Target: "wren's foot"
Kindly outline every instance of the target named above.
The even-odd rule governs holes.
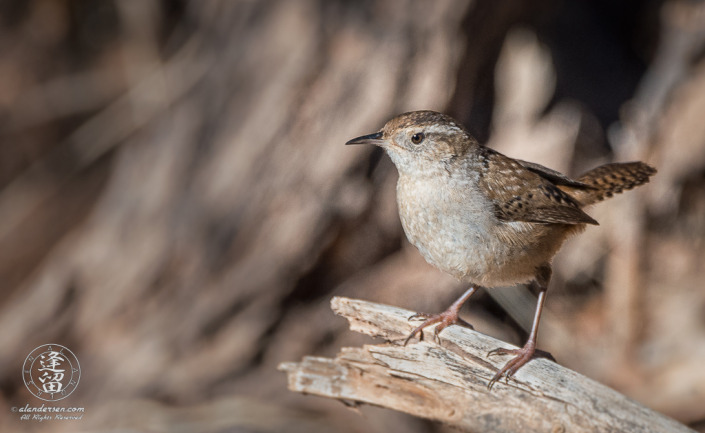
[[[424,322],[412,331],[403,343],[405,347],[412,338],[419,333],[421,339],[423,339],[423,329],[434,324],[439,323],[434,330],[434,337],[437,342],[440,342],[439,333],[445,328],[454,324],[458,324],[474,329],[472,325],[462,319],[458,318],[458,310],[452,307],[447,310],[439,314],[430,315],[423,313],[416,314],[408,318],[408,321],[420,319],[424,320]]]
[[[552,355],[548,352],[536,349],[535,344],[529,341],[521,349],[510,349],[500,348],[490,351],[487,356],[489,357],[497,355],[517,355],[506,363],[493,377],[488,384],[488,389],[491,390],[494,384],[503,376],[508,379],[515,374],[518,370],[532,359],[542,357],[555,361]]]

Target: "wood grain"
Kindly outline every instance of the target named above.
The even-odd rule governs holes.
[[[487,390],[487,382],[506,359],[485,357],[488,351],[507,344],[478,332],[457,326],[448,327],[441,334],[441,342],[417,340],[405,347],[400,344],[414,325],[407,320],[414,312],[394,307],[336,296],[331,302],[333,311],[349,320],[351,330],[387,340],[382,344],[343,349],[335,359],[308,356],[298,363],[282,363],[278,368],[287,373],[289,390],[352,402],[371,404],[442,422],[464,431],[525,432],[603,432],[619,431],[640,432],[691,432],[689,428],[632,400],[610,388],[546,359],[536,359],[522,369],[508,382],[497,383],[491,392]]]

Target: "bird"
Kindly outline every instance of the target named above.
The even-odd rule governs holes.
[[[399,175],[396,187],[396,199],[400,219],[406,236],[428,263],[468,284],[469,288],[447,309],[439,314],[417,314],[408,319],[425,319],[406,339],[404,345],[427,327],[436,324],[434,336],[452,324],[465,324],[457,315],[463,304],[481,288],[491,290],[498,287],[525,284],[537,297],[534,319],[526,343],[519,349],[498,348],[489,352],[488,356],[513,355],[488,383],[489,390],[503,377],[507,380],[533,358],[544,352],[537,349],[537,332],[552,272],[551,261],[566,239],[582,231],[588,225],[599,224],[583,210],[588,206],[648,182],[657,169],[643,162],[612,163],[597,167],[574,179],[539,164],[512,158],[479,143],[460,123],[449,116],[435,111],[425,110],[403,113],[391,119],[377,132],[349,140],[345,145],[374,145],[383,148],[396,167]]]

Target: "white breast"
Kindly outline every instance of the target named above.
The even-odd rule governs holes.
[[[458,278],[488,287],[526,282],[533,277],[537,266],[550,259],[529,254],[525,245],[498,239],[497,231],[500,226],[503,233],[536,229],[531,223],[502,223],[495,219],[493,205],[476,190],[477,180],[458,180],[444,172],[426,176],[406,176],[401,174],[397,186],[397,199],[401,221],[407,237],[429,263]]]
[[[436,176],[415,176],[413,180],[410,176],[400,175],[397,187],[397,199],[401,221],[409,241],[416,246],[427,261],[438,268],[459,278],[482,272],[485,267],[485,262],[482,258],[487,256],[489,252],[486,236],[493,222],[489,218],[492,214],[487,203],[474,193],[471,182],[458,182],[449,186],[447,180]]]

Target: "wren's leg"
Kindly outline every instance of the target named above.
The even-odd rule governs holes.
[[[473,327],[458,317],[458,314],[463,304],[469,299],[472,294],[476,292],[477,287],[471,287],[446,310],[442,313],[433,315],[419,314],[410,317],[409,321],[418,318],[423,318],[427,319],[423,323],[413,330],[409,336],[405,339],[404,346],[408,343],[411,338],[418,334],[423,335],[422,333],[423,329],[431,325],[438,323],[434,331],[434,337],[438,340],[440,331],[453,324],[460,323],[472,328]]]
[[[530,287],[531,291],[538,290],[538,297],[536,310],[529,337],[527,341],[523,347],[519,349],[509,349],[499,348],[489,352],[488,356],[512,354],[516,356],[506,363],[503,368],[498,371],[490,381],[487,388],[491,390],[495,382],[496,382],[503,376],[510,377],[524,365],[534,358],[537,351],[536,346],[537,336],[540,318],[544,304],[549,280],[552,270],[548,267],[543,267],[540,271],[536,281],[532,282]],[[547,356],[551,358],[553,357],[546,352],[539,351],[539,356]]]

